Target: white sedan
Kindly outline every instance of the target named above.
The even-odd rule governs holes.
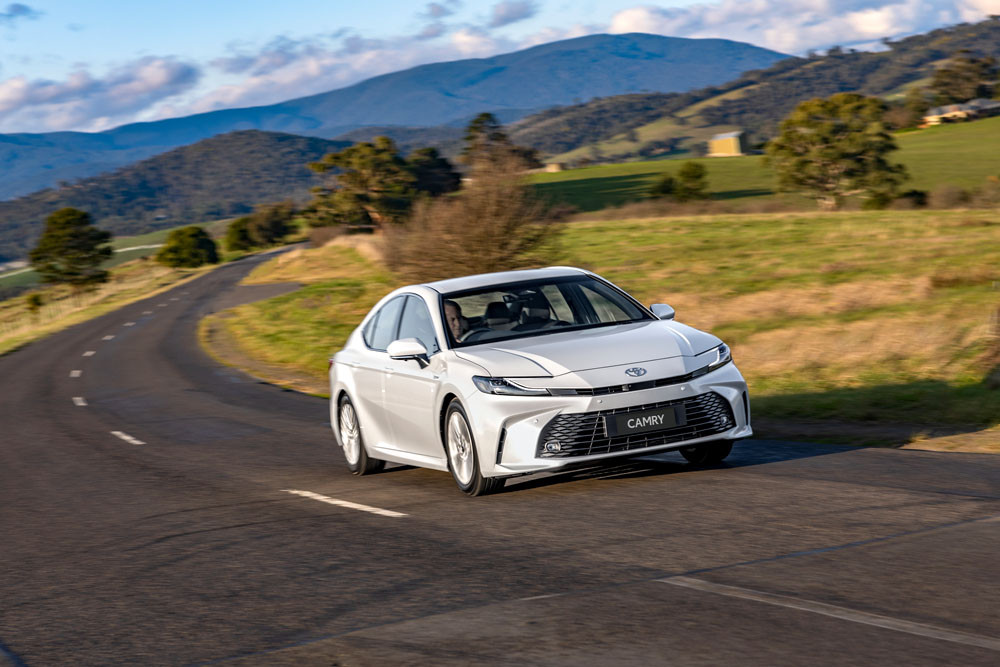
[[[471,276],[400,288],[381,299],[330,361],[331,425],[351,471],[359,476],[381,470],[387,461],[451,472],[461,491],[476,496],[499,489],[508,477],[666,450],[677,450],[696,464],[718,463],[730,453],[733,441],[752,436],[746,383],[733,363],[729,348],[715,336],[673,321],[674,309],[660,303],[648,309],[605,279],[582,269],[557,267]]]

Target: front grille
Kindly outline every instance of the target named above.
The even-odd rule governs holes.
[[[724,432],[736,425],[729,402],[714,391],[693,397],[614,409],[583,413],[560,414],[544,427],[537,443],[537,456],[548,458],[563,458],[630,451],[698,438]],[[685,424],[657,431],[611,437],[607,435],[604,417],[683,404],[686,415]],[[552,441],[559,442],[559,451],[545,451],[545,444]]]

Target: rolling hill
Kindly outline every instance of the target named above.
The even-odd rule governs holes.
[[[744,71],[766,67],[788,56],[752,45],[720,39],[689,39],[640,34],[589,36],[549,43],[494,57],[431,64],[372,78],[346,88],[266,106],[221,110],[179,118],[127,125],[99,133],[68,132],[0,135],[0,167],[7,175],[0,184],[0,199],[5,199],[72,179],[93,175],[183,145],[226,132],[254,129],[331,138],[362,126],[394,125],[415,127],[460,124],[481,111],[494,111],[506,122],[547,107],[605,96],[651,90],[671,92],[720,84],[736,77]]]
[[[346,147],[349,143],[287,134],[249,130],[221,135],[164,153],[118,170],[55,189],[47,189],[0,204],[0,262],[24,257],[41,232],[45,217],[61,207],[72,206],[89,212],[100,226],[117,234],[137,234],[189,223],[198,223],[248,213],[256,203],[306,196],[310,187],[319,182],[306,165],[328,153]]]
[[[923,84],[936,66],[962,49],[1000,59],[1000,19],[989,19],[978,23],[953,26],[889,43],[889,50],[873,52],[832,51],[829,55],[785,59],[762,70],[748,72],[728,83],[683,93],[616,96],[565,107],[549,109],[521,120],[510,128],[514,140],[532,146],[555,161],[571,162],[585,158],[614,161],[659,152],[686,153],[702,145],[714,133],[746,129],[753,144],[763,142],[773,133],[779,121],[803,100],[847,91],[892,98],[911,85]]]

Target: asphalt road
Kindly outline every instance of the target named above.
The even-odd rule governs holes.
[[[1000,458],[986,455],[864,449],[757,441],[742,442],[724,466],[697,470],[673,454],[619,463],[612,467],[515,480],[501,494],[477,499],[463,497],[445,473],[398,467],[368,478],[350,477],[329,431],[325,401],[277,389],[219,365],[200,352],[193,335],[199,316],[245,297],[234,285],[258,260],[248,259],[220,269],[173,291],[80,325],[0,359],[0,658],[15,665],[212,663],[357,665],[422,664],[713,665],[1000,664]]]

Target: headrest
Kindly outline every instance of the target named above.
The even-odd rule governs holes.
[[[498,301],[499,302],[490,302],[487,306],[485,313],[486,320],[499,320],[503,322],[506,322],[510,320],[510,314],[506,304]]]

